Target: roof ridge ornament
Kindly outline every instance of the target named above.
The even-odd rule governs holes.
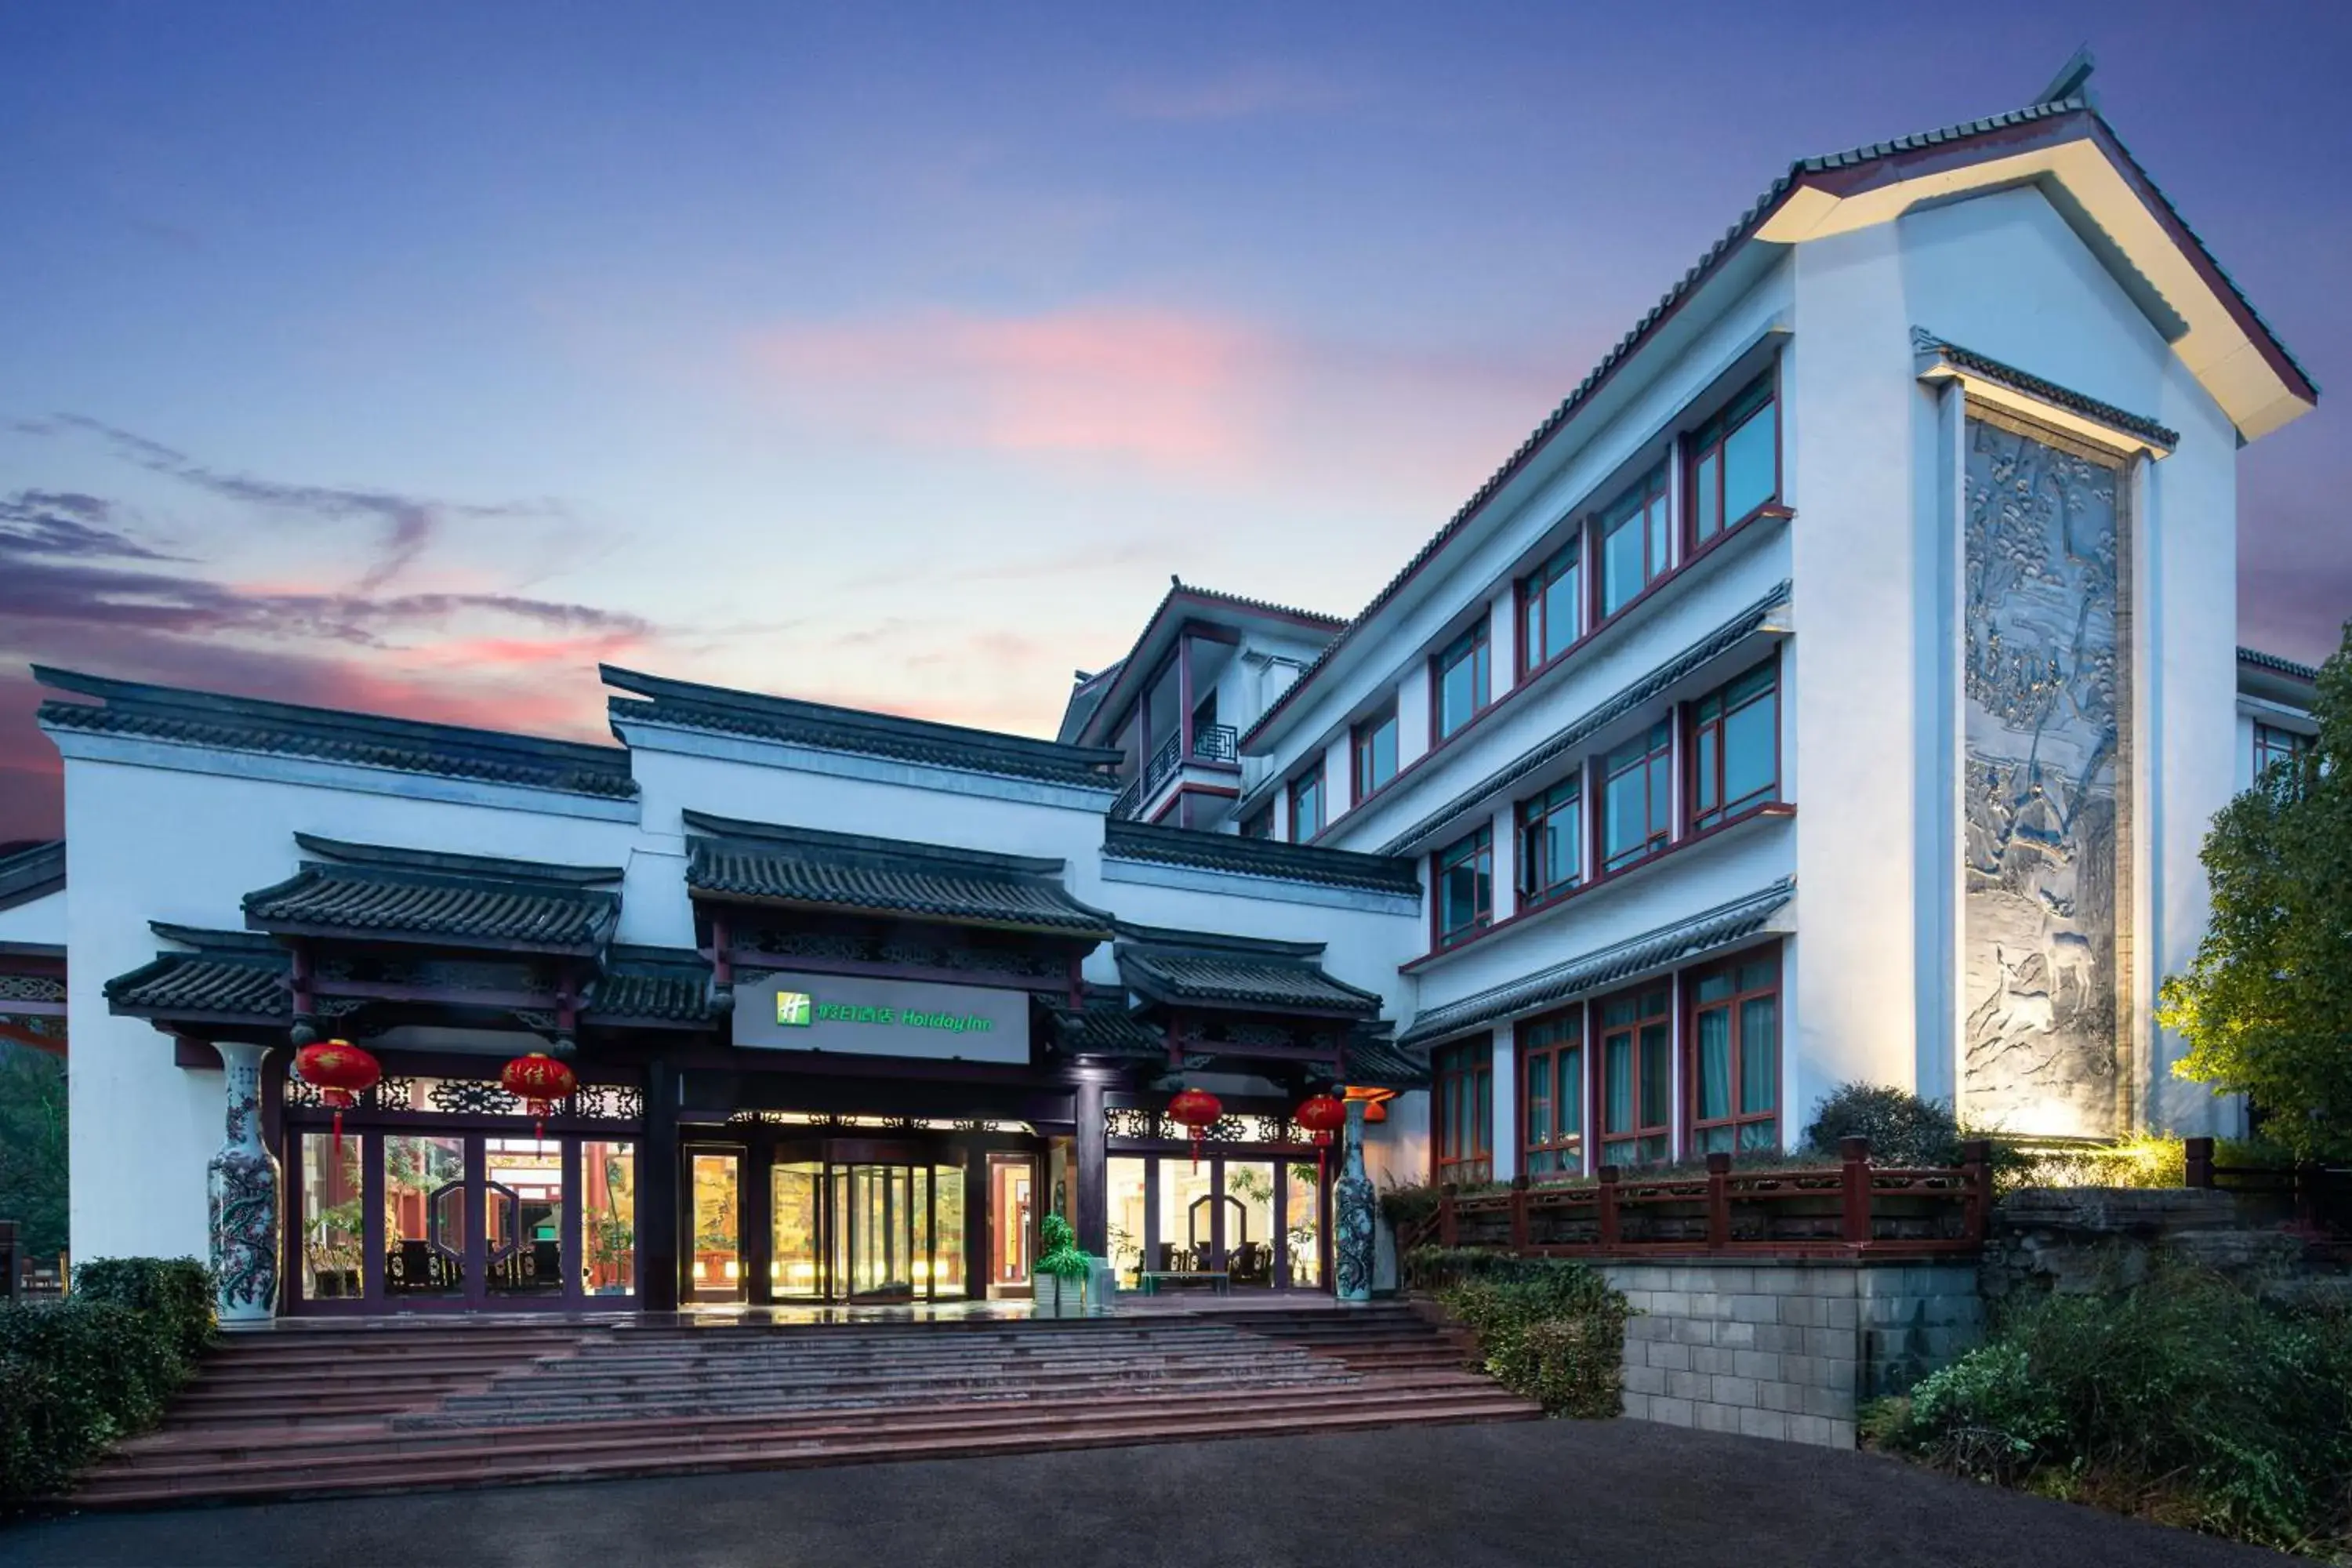
[[[2097,104],[2087,85],[2095,69],[2095,57],[2086,42],[2078,47],[2033,101],[2036,105],[2060,103],[2079,96],[2084,104],[2095,110]]]

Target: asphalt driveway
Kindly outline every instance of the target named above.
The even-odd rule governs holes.
[[[700,1568],[1094,1564],[1129,1568],[1244,1564],[1255,1568],[1485,1568],[1485,1564],[1667,1568],[2141,1568],[2287,1563],[2273,1554],[1938,1477],[1875,1458],[1628,1421],[1551,1422],[1118,1448],[1008,1458],[513,1489],[37,1521],[0,1529],[0,1568],[375,1568],[425,1564]]]

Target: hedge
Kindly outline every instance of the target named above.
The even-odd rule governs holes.
[[[186,1382],[213,1331],[212,1283],[208,1270],[194,1259],[95,1259],[76,1271],[73,1294],[62,1302],[0,1306],[0,1506],[61,1494],[75,1474],[112,1443],[155,1424],[172,1395]]]
[[[1475,1335],[1484,1369],[1509,1390],[1538,1401],[1550,1415],[1609,1419],[1621,1414],[1624,1326],[1632,1310],[1601,1273],[1579,1262],[1518,1258],[1475,1249],[1418,1248],[1407,1256],[1407,1280],[1416,1289],[1434,1289],[1440,1304]]]

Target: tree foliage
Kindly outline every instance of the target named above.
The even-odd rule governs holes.
[[[2315,710],[2320,731],[2315,748],[2273,767],[2217,816],[2201,854],[2213,898],[2210,928],[2189,971],[2164,982],[2158,1019],[2185,1037],[2190,1048],[2174,1069],[2179,1076],[2248,1096],[2267,1113],[2263,1135],[2302,1159],[2352,1158],[2352,624],[2342,646],[2320,671]]]
[[[18,1244],[26,1255],[52,1261],[68,1247],[67,1095],[65,1062],[57,1057],[0,1040],[0,1217],[19,1223]]]

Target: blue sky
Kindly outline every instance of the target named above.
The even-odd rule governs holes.
[[[56,827],[55,755],[31,726],[26,662],[553,732],[602,733],[594,660],[1023,731],[1050,731],[1071,676],[1120,654],[1170,576],[1352,613],[1790,159],[2021,105],[2087,38],[2107,115],[2325,388],[2352,358],[2341,262],[2352,241],[2352,113],[2339,104],[2352,13],[2324,4],[1622,6],[1171,8],[1151,16],[1075,7],[162,6],[77,2],[1,9],[0,839]],[[2316,658],[2352,606],[2352,535],[2337,516],[2352,468],[2336,402],[2243,458],[2244,639]]]

